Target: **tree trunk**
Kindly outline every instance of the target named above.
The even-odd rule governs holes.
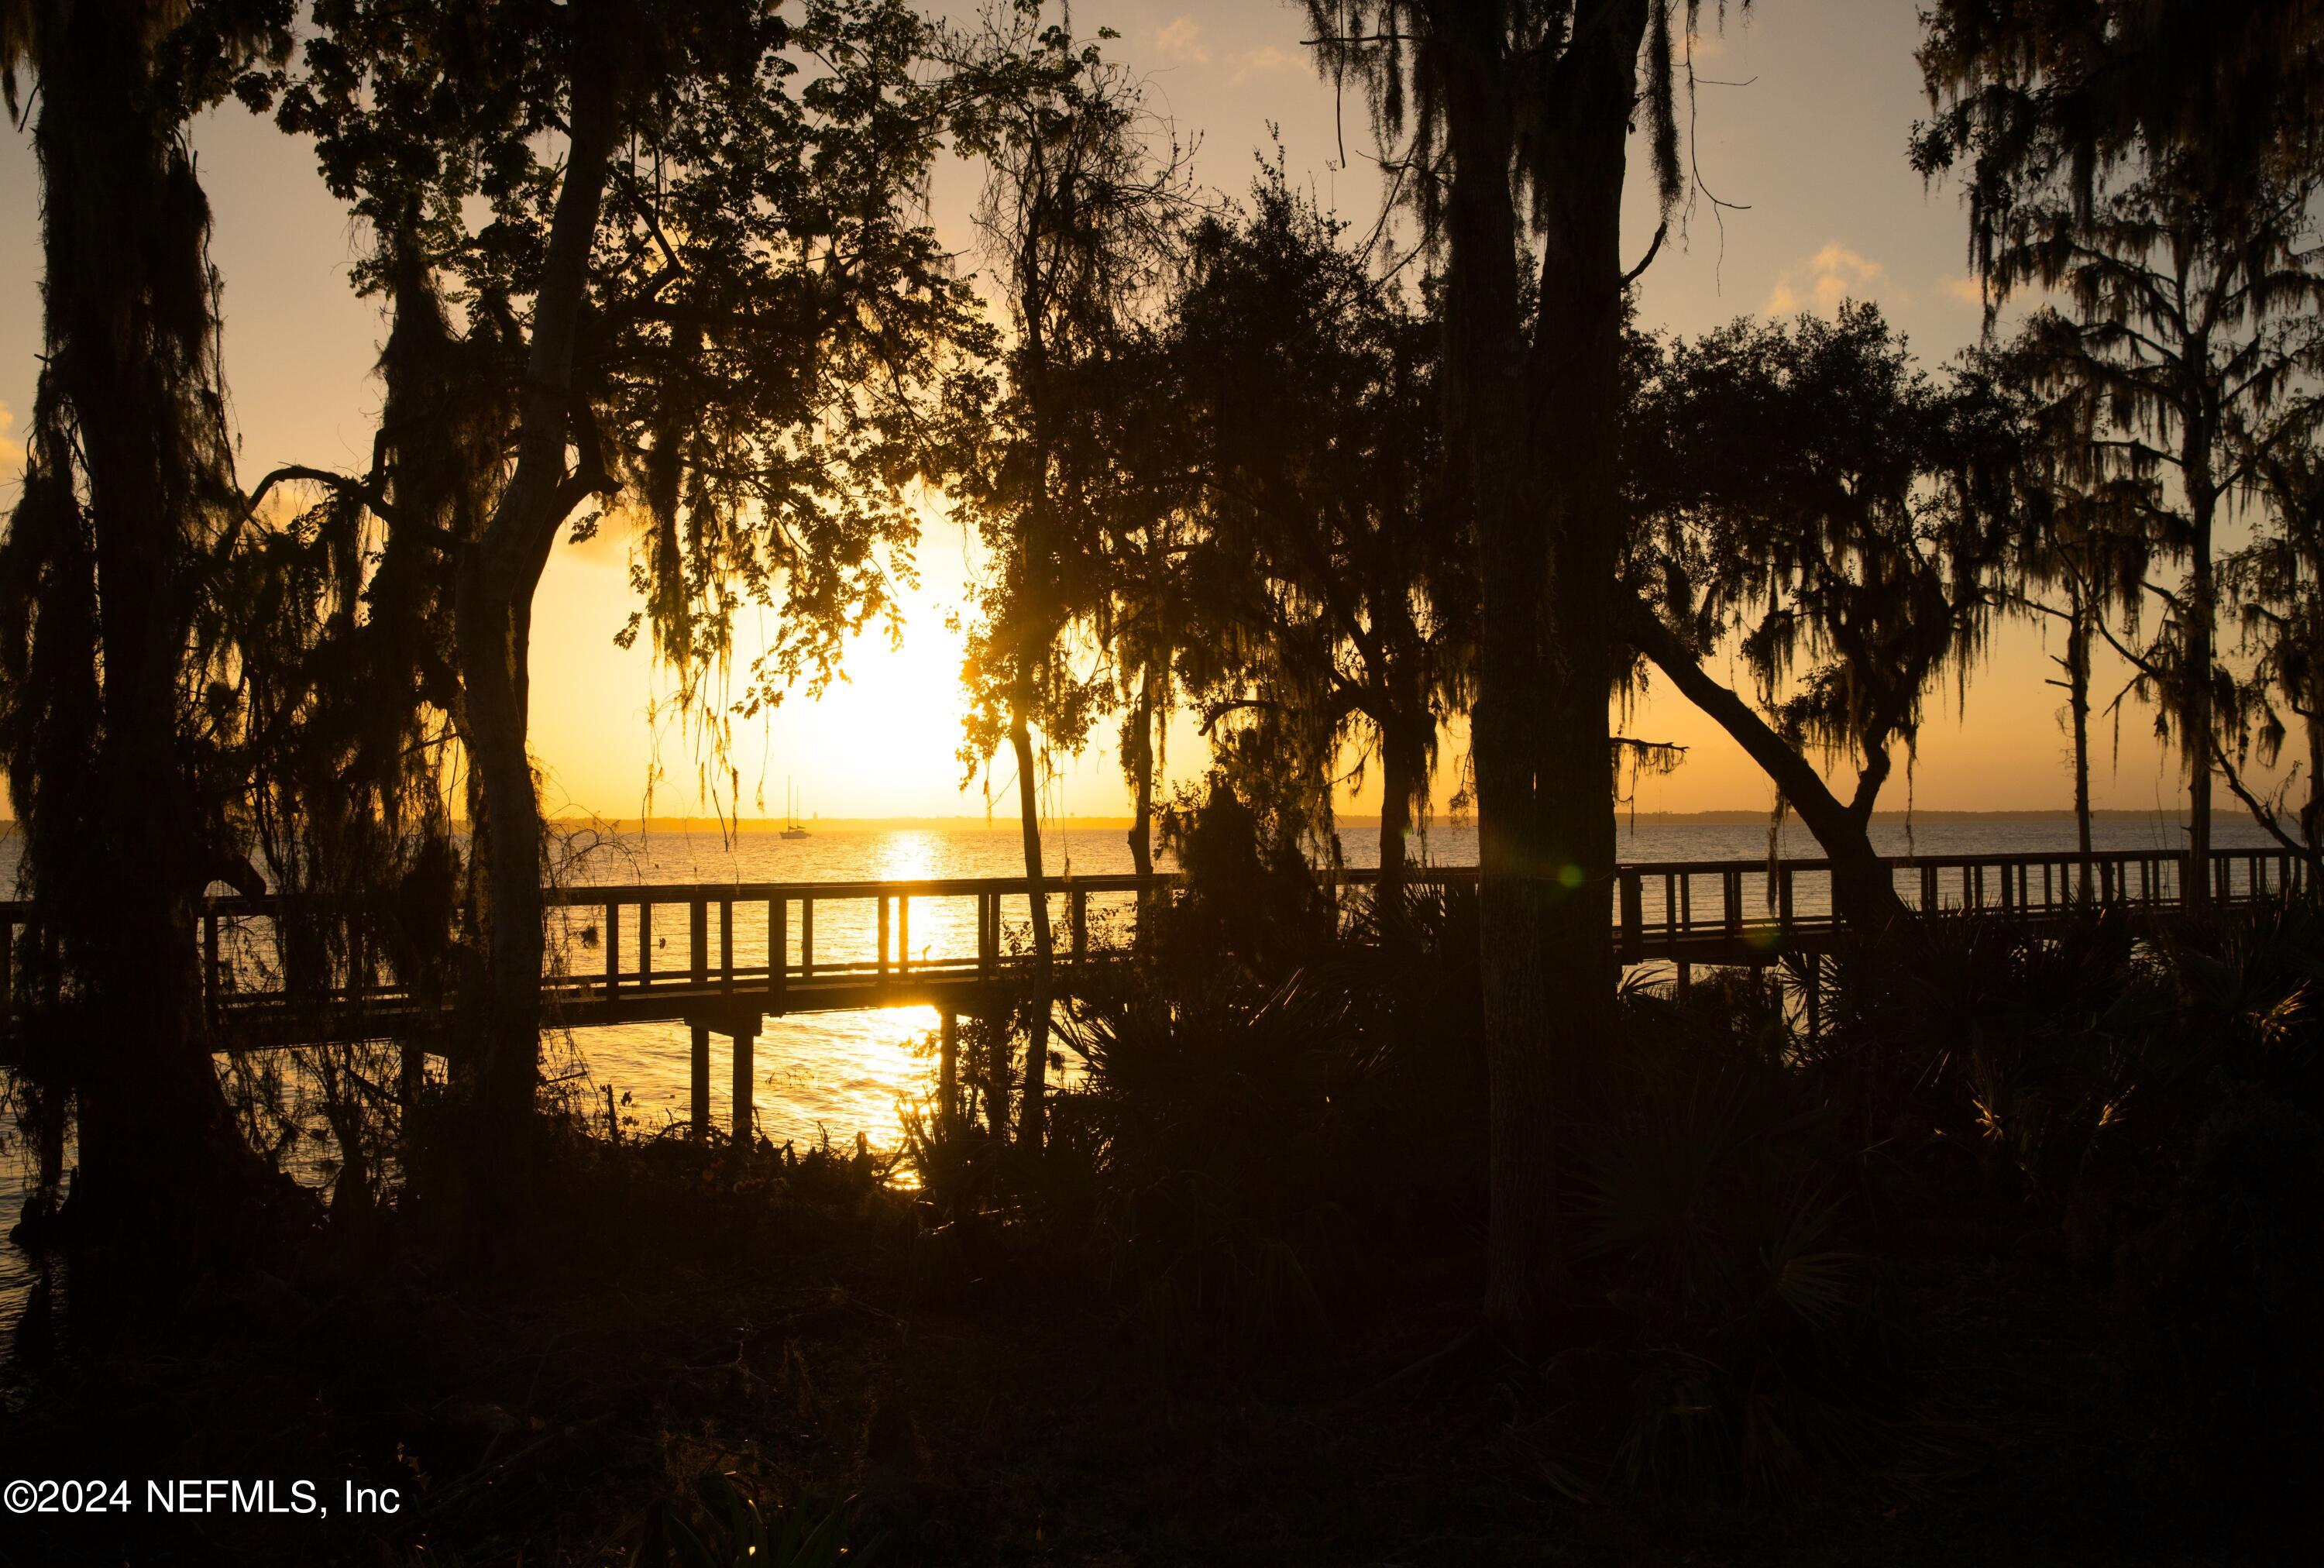
[[[2301,838],[2314,861],[2324,849],[2324,691],[2310,690],[2304,725],[2308,744],[2310,780],[2307,800],[2300,814]]]
[[[2068,687],[2073,745],[2074,802],[2080,853],[2084,858],[2080,872],[2082,897],[2089,897],[2091,871],[2088,857],[2093,853],[2089,776],[2089,725],[2091,642],[2091,611],[2078,591],[2071,606],[2067,656]]]
[[[1527,493],[1517,228],[1509,174],[1516,122],[1503,37],[1494,7],[1448,9],[1437,27],[1452,173],[1443,217],[1449,248],[1447,287],[1448,452],[1466,466],[1479,550],[1481,590],[1478,680],[1471,730],[1478,798],[1481,998],[1489,1089],[1487,1318],[1498,1333],[1524,1340],[1556,1297],[1560,1278],[1556,1190],[1555,1095],[1544,965],[1544,865],[1536,817],[1533,742],[1548,672],[1543,659],[1549,567],[1542,519]]]
[[[154,77],[140,32],[106,6],[51,7],[37,38],[40,114],[34,139],[42,180],[46,344],[23,489],[7,549],[49,553],[30,589],[28,665],[12,671],[11,724],[37,733],[11,738],[10,782],[24,823],[36,922],[54,942],[81,1003],[70,1061],[79,1108],[79,1164],[69,1208],[76,1239],[134,1245],[140,1268],[169,1271],[218,1261],[218,1230],[244,1221],[261,1167],[241,1139],[208,1054],[195,928],[211,831],[179,729],[202,551],[237,500],[215,365],[214,277],[207,263],[208,205],[178,136],[183,108]]]
[[[1835,910],[1851,925],[1876,934],[1904,918],[1904,907],[1895,890],[1892,872],[1872,846],[1865,826],[1865,816],[1840,801],[1808,761],[1781,738],[1740,696],[1711,677],[1648,607],[1633,600],[1622,630],[1695,706],[1719,724],[1766,772],[1822,847],[1830,862]]]
[[[1150,664],[1141,670],[1137,703],[1125,736],[1124,761],[1130,777],[1134,807],[1133,819],[1127,836],[1136,874],[1144,879],[1153,874],[1152,837],[1155,748],[1153,742],[1156,702],[1153,688],[1153,673]]]
[[[2190,433],[2184,474],[2190,478],[2191,567],[2182,687],[2182,750],[2189,771],[2189,849],[2181,901],[2190,909],[2207,909],[2211,901],[2210,862],[2213,768],[2210,747],[2214,724],[2211,676],[2215,648],[2216,586],[2212,536],[2217,498],[2207,483],[2195,477],[2209,474],[2208,449]]]
[[[1564,94],[1551,108],[1559,152],[1545,164],[1538,320],[1526,369],[1531,491],[1546,517],[1549,602],[1540,710],[1530,742],[1538,810],[1538,872],[1546,902],[1543,947],[1556,990],[1555,1011],[1568,1056],[1560,1081],[1569,1092],[1592,1085],[1614,1045],[1618,974],[1612,916],[1617,860],[1610,700],[1614,682],[1615,601],[1625,516],[1620,466],[1622,329],[1627,313],[1620,222],[1631,116],[1637,99],[1637,60],[1650,16],[1647,0],[1607,0],[1579,12],[1567,60],[1562,63]]]
[[[1406,882],[1415,802],[1420,795],[1425,771],[1427,718],[1416,724],[1406,715],[1397,715],[1379,724],[1382,792],[1379,841],[1378,904],[1384,918],[1394,919]]]
[[[570,144],[535,307],[514,471],[484,537],[460,553],[456,595],[456,631],[472,765],[490,831],[484,849],[485,973],[481,1035],[467,1079],[487,1125],[507,1127],[530,1116],[538,1081],[540,973],[543,947],[542,827],[528,752],[530,618],[533,596],[563,521],[579,502],[609,484],[585,449],[581,472],[567,475],[566,461],[579,315],[585,300],[598,212],[617,126],[607,61],[585,68],[575,84]]]
[[[1010,738],[1018,770],[1020,826],[1034,948],[1034,971],[1026,1002],[1027,1046],[1025,1075],[1020,1094],[1019,1141],[1037,1151],[1044,1141],[1046,1105],[1045,1088],[1051,1006],[1054,995],[1053,945],[1047,910],[1039,825],[1038,776],[1023,701],[1012,704]]]

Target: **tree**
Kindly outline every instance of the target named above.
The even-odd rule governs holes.
[[[2086,491],[2045,467],[2037,450],[2029,472],[2025,525],[2020,531],[2012,556],[2011,603],[2029,616],[2063,624],[2065,651],[2050,656],[2061,673],[2047,681],[2065,692],[2078,849],[2087,858],[2093,851],[2089,724],[2092,709],[2092,657],[2107,619],[2139,595],[2150,554],[2137,529],[2125,526],[2127,513],[2138,505],[2143,486],[2109,482]],[[2089,894],[2091,871],[2086,862],[2080,879],[2085,896]]]
[[[288,50],[290,6],[268,0],[180,5],[14,1],[0,8],[0,66],[13,112],[23,69],[38,95],[33,144],[42,180],[43,350],[21,495],[0,549],[0,720],[11,794],[26,837],[22,873],[35,910],[27,954],[32,986],[57,1000],[45,1028],[78,1104],[79,1171],[69,1208],[81,1241],[136,1243],[140,1259],[165,1270],[217,1260],[216,1245],[251,1209],[256,1170],[219,1091],[200,1001],[195,904],[221,875],[256,891],[227,818],[230,765],[203,693],[199,618],[216,553],[239,513],[218,341],[218,280],[207,261],[209,213],[183,133],[191,116],[233,91],[248,66]]]
[[[1982,377],[1966,374],[1941,384],[1920,371],[1876,306],[1845,303],[1834,321],[1806,314],[1789,326],[1745,318],[1695,343],[1671,343],[1645,377],[1633,418],[1632,482],[1641,517],[1629,573],[1647,598],[1630,616],[1639,649],[1764,768],[1831,858],[1836,906],[1850,921],[1877,930],[1902,914],[1889,869],[1871,846],[1868,823],[1900,743],[1910,750],[1931,686],[1973,659],[1998,598],[1997,576],[2012,534],[2018,410]],[[1758,709],[1711,676],[1703,660],[1731,638],[1757,689]],[[1831,791],[1810,760],[1852,760],[1857,781],[1845,802]]]
[[[538,582],[560,533],[587,534],[615,507],[640,516],[647,539],[637,576],[648,601],[622,636],[650,631],[691,701],[730,658],[732,613],[754,597],[785,612],[776,646],[752,672],[744,711],[775,699],[793,677],[827,674],[842,639],[884,606],[890,570],[907,569],[911,525],[901,491],[920,461],[915,412],[947,343],[976,338],[970,300],[912,207],[936,137],[937,104],[914,75],[927,36],[919,20],[890,0],[815,0],[794,22],[756,0],[673,12],[637,12],[603,4],[421,7],[356,0],[330,9],[301,80],[282,82],[285,123],[316,135],[327,178],[386,238],[358,284],[394,292],[400,336],[448,298],[466,309],[463,363],[493,384],[467,470],[438,484],[413,429],[383,430],[383,467],[372,479],[310,474],[429,544],[450,612],[451,708],[469,769],[480,1044],[463,1073],[485,1114],[502,1123],[530,1110],[538,1073],[543,837],[527,742],[529,631]]]
[[[2031,285],[2064,293],[2071,310],[2037,310],[2011,350],[2038,398],[2053,465],[2066,481],[2084,490],[2109,485],[2145,549],[2187,566],[2182,585],[2144,584],[2164,608],[2161,625],[2139,641],[2139,598],[2124,606],[2134,642],[2108,637],[2136,669],[2136,690],[2158,700],[2158,732],[2177,742],[2188,776],[2189,901],[2208,901],[2213,777],[2240,751],[2237,681],[2220,661],[2217,627],[2222,604],[2218,530],[2234,499],[2255,484],[2270,451],[2303,437],[2310,420],[2274,417],[2295,386],[2324,363],[2315,313],[2324,300],[2324,256],[2313,248],[2308,209],[2313,178],[2271,187],[2229,215],[2166,169],[2102,195],[2086,214],[2061,201],[2022,203],[1991,265],[1996,286],[2006,292]]]
[[[1211,714],[1262,707],[1316,732],[1301,749],[1330,768],[1346,740],[1360,741],[1359,763],[1377,758],[1382,779],[1379,859],[1383,908],[1393,908],[1402,881],[1415,809],[1425,805],[1442,722],[1466,706],[1477,602],[1474,547],[1439,449],[1437,323],[1414,309],[1340,242],[1341,226],[1292,190],[1278,166],[1259,179],[1247,218],[1206,220],[1192,236],[1186,282],[1171,305],[1172,351],[1203,493],[1204,579],[1231,595],[1216,614],[1243,626],[1251,656],[1218,670]]]
[[[1166,328],[1155,322],[1131,321],[1121,325],[1076,372],[1089,443],[1076,479],[1082,508],[1093,527],[1097,591],[1092,601],[1091,629],[1111,666],[1120,708],[1120,758],[1134,806],[1127,839],[1138,875],[1152,876],[1157,790],[1165,761],[1167,729],[1181,694],[1185,661],[1206,665],[1199,625],[1200,467],[1188,457],[1195,444],[1190,410],[1181,393]]]
[[[2240,608],[2245,646],[2255,657],[2246,700],[2256,723],[2255,743],[2261,761],[2273,767],[2297,729],[2301,756],[2273,798],[2263,798],[2233,772],[2229,778],[2265,831],[2309,861],[2312,874],[2324,870],[2324,462],[2310,444],[2302,440],[2273,449],[2259,467],[2268,507],[2268,524],[2252,542],[2222,563],[2221,576],[2231,601]],[[2306,772],[2305,799],[2294,808],[2288,803],[2303,766]]]
[[[964,93],[952,126],[957,150],[982,161],[988,171],[977,222],[1003,272],[1010,343],[1006,390],[993,410],[993,429],[956,460],[957,493],[973,508],[994,572],[981,592],[964,673],[971,705],[961,757],[972,770],[1007,742],[1014,763],[1034,953],[1019,1140],[1036,1149],[1043,1142],[1054,955],[1040,832],[1039,772],[1031,731],[1038,724],[1049,747],[1079,746],[1102,701],[1098,683],[1074,671],[1062,636],[1099,598],[1085,546],[1091,535],[1068,515],[1078,503],[1077,425],[1085,407],[1075,383],[1076,365],[1097,359],[1115,324],[1155,277],[1182,194],[1183,171],[1175,147],[1157,159],[1149,145],[1156,133],[1134,81],[1061,25],[1043,25],[1037,2],[988,14],[981,33],[953,38],[949,52],[974,91]]]
[[[1967,162],[1972,259],[1990,285],[2024,205],[2064,206],[2087,215],[2116,174],[2169,164],[2187,189],[2200,192],[2231,229],[2250,206],[2269,207],[2269,187],[2313,169],[2319,152],[2318,105],[2324,104],[2324,5],[2309,0],[1938,0],[1922,14],[1925,33],[1918,59],[1936,118],[1914,127],[1911,156],[1930,178]],[[2006,284],[1987,296],[1990,309],[2006,298]]]
[[[1618,668],[1615,594],[1622,528],[1618,436],[1626,272],[1619,222],[1631,123],[1644,111],[1657,192],[1666,215],[1683,194],[1676,111],[1681,55],[1702,6],[1686,0],[1307,0],[1323,69],[1366,92],[1387,163],[1445,257],[1447,446],[1471,499],[1482,587],[1472,743],[1479,816],[1484,1010],[1492,1094],[1487,1315],[1503,1333],[1529,1333],[1559,1294],[1554,1124],[1593,1055],[1612,1047],[1615,966],[1609,916],[1615,858],[1609,698]],[[1528,314],[1521,273],[1537,266],[1536,307]]]

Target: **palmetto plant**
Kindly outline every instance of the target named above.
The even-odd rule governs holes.
[[[1701,1019],[1650,995],[1628,998],[1631,1048],[1605,1119],[1584,1139],[1575,1225],[1585,1277],[1621,1314],[1630,1379],[1627,1408],[1614,1415],[1609,1461],[1617,1482],[1653,1491],[1786,1494],[1815,1467],[1858,1454],[1898,1389],[1880,1309],[1880,1274],[1863,1224],[1862,1153],[1840,1136],[1815,1077],[1763,1054],[1750,1039],[1703,1028]]]
[[[844,1562],[862,1559],[868,1554],[850,1551],[849,1531],[857,1509],[854,1498],[843,1499],[817,1517],[797,1507],[776,1509],[770,1521],[727,1474],[710,1474],[698,1480],[696,1490],[701,1510],[699,1526],[685,1512],[665,1501],[648,1515],[642,1537],[630,1558],[632,1568],[834,1568]]]

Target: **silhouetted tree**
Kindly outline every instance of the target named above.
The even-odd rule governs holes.
[[[248,67],[289,50],[290,5],[272,0],[185,5],[11,2],[0,7],[0,64],[12,112],[24,72],[38,103],[32,140],[42,179],[42,352],[21,494],[0,549],[0,717],[10,791],[25,835],[21,876],[33,906],[24,985],[58,1003],[43,1020],[48,1062],[69,1079],[78,1104],[79,1166],[69,1209],[83,1241],[136,1242],[140,1259],[164,1269],[205,1260],[251,1196],[254,1166],[219,1089],[201,1003],[195,903],[220,876],[258,891],[227,818],[233,790],[229,740],[201,682],[208,655],[199,618],[217,555],[243,508],[235,480],[218,337],[219,281],[207,260],[209,213],[184,133],[192,115],[226,97]]]
[[[2211,205],[2223,228],[2238,226],[2247,208],[2273,206],[2272,186],[2306,178],[2324,151],[2324,4],[2302,0],[1937,0],[1921,14],[1925,32],[1918,59],[1936,118],[1914,127],[1911,156],[1928,177],[1966,166],[1973,262],[1989,284],[2027,206],[2096,212],[2115,175],[2172,168],[2174,179]],[[1987,300],[1996,309],[2008,291],[2006,282]]]
[[[1996,604],[2015,512],[2014,467],[2020,446],[2016,408],[1980,377],[1962,376],[1942,385],[1917,369],[1876,306],[1845,303],[1835,321],[1807,314],[1790,326],[1746,318],[1695,342],[1671,344],[1641,386],[1633,427],[1632,475],[1642,518],[1630,570],[1655,606],[1638,605],[1628,624],[1639,649],[1759,763],[1831,858],[1836,905],[1852,920],[1877,929],[1902,912],[1889,869],[1872,847],[1867,826],[1900,744],[1910,750],[1932,685],[1974,657]],[[1711,674],[1704,660],[1731,637],[1758,690],[1757,708]],[[1843,802],[1810,761],[1851,760],[1856,783]]]
[[[1205,650],[1196,630],[1199,467],[1193,460],[1192,412],[1180,392],[1167,334],[1153,321],[1123,322],[1075,371],[1084,447],[1075,466],[1079,504],[1091,530],[1097,590],[1091,604],[1090,628],[1111,667],[1121,717],[1118,754],[1132,800],[1132,820],[1126,835],[1137,874],[1152,875],[1157,792],[1167,757],[1167,733],[1182,694],[1182,661],[1205,662]]]
[[[2084,484],[2071,475],[2078,466],[2062,462],[2053,422],[2058,410],[2033,394],[2040,362],[2005,349],[1976,351],[1971,363],[2020,402],[2027,445],[2019,480],[2022,503],[2006,570],[2008,597],[2015,607],[2031,618],[2063,626],[2065,651],[2049,656],[2061,673],[2047,682],[2065,691],[2078,846],[2084,856],[2093,852],[2089,749],[2093,655],[2107,620],[2140,595],[2153,552],[2135,518],[2145,503],[2149,485],[2143,480],[2116,476]],[[2085,897],[2090,892],[2091,867],[2083,865],[2080,879]]]
[[[964,673],[970,706],[961,758],[973,770],[1006,742],[1014,762],[1034,953],[1019,1138],[1035,1148],[1043,1141],[1054,957],[1040,834],[1039,764],[1031,733],[1038,724],[1047,748],[1078,748],[1102,705],[1102,682],[1075,671],[1063,634],[1101,595],[1087,557],[1092,532],[1076,518],[1080,405],[1074,366],[1093,358],[1167,256],[1167,233],[1179,202],[1183,173],[1175,146],[1157,156],[1157,132],[1135,82],[1061,24],[1044,25],[1036,2],[989,13],[980,32],[953,38],[948,48],[965,81],[987,84],[964,99],[952,122],[956,148],[982,161],[988,171],[977,220],[1002,271],[1008,326],[1007,378],[990,435],[960,462],[955,492],[973,508],[991,569],[981,589]]]
[[[2259,822],[2278,842],[2302,853],[2313,867],[2324,871],[2324,458],[2305,440],[2277,447],[2258,466],[2268,513],[2256,539],[2221,563],[2222,582],[2240,611],[2246,647],[2255,658],[2246,696],[2256,727],[2255,742],[2262,762],[2274,766],[2296,728],[2302,756],[2271,799],[2231,771],[2228,778]],[[2304,767],[2305,798],[2295,808],[2288,804]]]
[[[1467,704],[1478,596],[1473,541],[1440,452],[1439,327],[1370,272],[1365,256],[1341,244],[1341,226],[1296,194],[1275,165],[1257,182],[1247,217],[1206,221],[1191,238],[1187,281],[1172,305],[1173,352],[1204,494],[1205,580],[1229,591],[1216,615],[1246,627],[1248,656],[1218,670],[1210,711],[1261,708],[1314,733],[1302,748],[1330,769],[1346,740],[1359,742],[1358,766],[1376,758],[1382,781],[1379,856],[1383,903],[1396,902],[1416,810],[1425,807],[1442,723]]]
[[[1554,1302],[1560,1277],[1554,1141],[1562,1093],[1612,1040],[1616,968],[1609,918],[1615,860],[1609,696],[1618,670],[1616,585],[1622,534],[1618,447],[1626,263],[1620,253],[1620,208],[1633,120],[1646,120],[1656,193],[1666,214],[1683,195],[1677,111],[1683,46],[1702,7],[1687,0],[1307,0],[1324,71],[1365,91],[1400,194],[1412,199],[1445,257],[1447,450],[1464,469],[1479,550],[1481,598],[1473,742],[1480,867],[1484,1006],[1492,1088],[1488,1315],[1502,1332],[1526,1332]],[[1538,266],[1537,306],[1528,315],[1521,273]]]
[[[776,645],[752,673],[744,711],[775,699],[790,678],[827,673],[841,641],[887,604],[888,574],[913,537],[900,492],[919,461],[913,408],[944,343],[976,336],[970,299],[912,208],[937,135],[938,105],[915,74],[927,36],[918,18],[889,0],[816,0],[793,19],[753,0],[671,13],[590,4],[472,8],[355,3],[330,8],[300,79],[283,83],[286,123],[316,134],[327,178],[386,238],[358,281],[394,298],[398,339],[435,341],[434,300],[453,294],[469,308],[458,361],[492,387],[474,446],[456,455],[429,445],[427,423],[385,429],[374,478],[310,475],[429,543],[451,613],[452,715],[475,785],[469,794],[483,1047],[466,1069],[481,1104],[503,1119],[529,1107],[537,1078],[543,839],[526,739],[532,597],[559,533],[586,536],[615,507],[641,518],[646,541],[634,575],[646,601],[622,640],[648,628],[689,705],[706,703],[704,676],[726,671],[733,612],[754,599],[782,610]],[[718,709],[702,717],[714,751],[727,733]],[[424,397],[433,372],[413,368],[410,395]],[[390,403],[402,365],[390,343]]]
[[[2136,689],[2157,699],[2158,731],[2177,742],[2189,778],[2190,900],[2208,899],[2213,775],[2240,749],[2237,681],[2218,659],[2218,529],[2225,509],[2254,484],[2269,448],[2302,436],[2308,420],[2275,417],[2299,380],[2324,364],[2324,338],[2314,314],[2324,300],[2324,277],[2307,212],[2312,180],[2274,187],[2229,217],[2166,171],[2100,195],[2086,213],[2065,202],[2022,204],[1989,274],[2004,293],[2031,285],[2063,294],[2070,308],[2037,310],[2011,350],[2039,398],[2052,462],[2067,481],[2085,490],[2112,482],[2125,515],[2154,553],[2187,564],[2181,586],[2145,585],[2165,610],[2154,634],[2137,641],[2140,600],[2124,605],[2134,642],[2111,638],[2137,671]]]

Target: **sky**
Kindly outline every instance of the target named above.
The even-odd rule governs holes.
[[[1932,364],[1976,342],[1982,317],[1966,266],[1966,218],[1956,187],[1925,188],[1904,156],[1907,132],[1925,106],[1914,62],[1915,0],[1762,0],[1695,42],[1699,92],[1690,138],[1702,186],[1732,208],[1695,201],[1638,285],[1643,324],[1691,336],[1748,313],[1831,312],[1842,299],[1875,300]],[[309,146],[229,105],[198,122],[191,135],[214,214],[212,257],[224,281],[225,350],[244,484],[284,462],[358,470],[366,463],[381,394],[373,370],[383,323],[346,283],[362,236],[318,181]],[[1013,809],[1016,784],[1006,757],[964,785],[958,747],[960,639],[946,627],[972,563],[959,526],[929,517],[899,647],[873,633],[850,646],[844,680],[816,700],[798,692],[764,719],[735,724],[743,815],[779,815],[794,785],[804,814],[852,817],[974,815]],[[1108,51],[1147,78],[1150,104],[1197,144],[1196,178],[1231,195],[1248,189],[1258,151],[1277,134],[1289,168],[1325,205],[1369,228],[1380,201],[1366,105],[1316,77],[1301,9],[1261,0],[1082,1],[1075,26],[1119,32]],[[624,652],[612,641],[631,613],[627,539],[611,526],[589,545],[559,548],[539,593],[533,628],[533,742],[552,815],[706,815],[705,766],[643,645]],[[1965,686],[1933,699],[1913,769],[1890,784],[1881,805],[1964,810],[2062,808],[2071,804],[2067,746],[2043,628],[2013,623],[1998,631]],[[27,133],[0,134],[0,506],[12,503],[40,349],[37,180]],[[1690,748],[1676,772],[1638,784],[1639,811],[1764,809],[1772,789],[1738,747],[1674,693],[1651,688],[1624,733]],[[2168,809],[2180,791],[2176,765],[2156,747],[2147,710],[2126,706],[2118,726],[2095,720],[2093,798],[2100,808]],[[1044,798],[1054,814],[1118,815],[1127,800],[1108,724],[1085,755],[1060,759]],[[931,216],[946,244],[970,254],[974,170],[954,163],[937,179]],[[1625,213],[1626,253],[1644,255],[1659,217],[1637,158]],[[1174,776],[1199,770],[1202,745],[1184,725],[1169,747]],[[2120,665],[2101,661],[2093,687],[2103,704],[2126,680]],[[1436,796],[1447,798],[1466,735],[1454,734]],[[1344,797],[1351,812],[1377,810],[1377,770],[1370,793]]]

